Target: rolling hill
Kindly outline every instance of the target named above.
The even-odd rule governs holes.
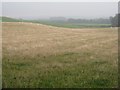
[[[90,29],[92,28],[82,29],[76,29],[56,27],[39,24],[31,23],[25,23],[12,22],[8,23],[2,23],[3,27],[2,50],[3,50],[2,55],[3,55],[2,64],[3,69],[2,70],[3,88],[47,88],[82,88],[110,88],[117,87],[118,83],[118,62],[117,64],[118,58],[118,32],[117,28],[98,28]]]
[[[71,22],[67,21],[59,21],[45,20],[30,20],[18,19],[7,17],[2,17],[2,22],[28,22],[37,23],[41,24],[54,26],[57,27],[71,28],[101,28],[108,27],[112,26],[108,23],[104,24],[106,23],[91,23],[93,22],[85,23],[77,22],[73,22],[69,21]]]
[[[20,22],[22,20],[18,19],[17,19],[9,17],[0,17],[0,21],[5,22]]]

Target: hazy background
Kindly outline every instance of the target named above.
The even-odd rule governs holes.
[[[75,18],[84,18],[88,19],[97,18],[109,18],[110,16],[114,16],[117,12],[118,14],[118,3],[116,2],[5,2],[1,5],[3,6],[2,8],[3,12],[3,16],[7,16],[15,18],[19,18],[34,19],[46,19],[52,17],[58,17]]]

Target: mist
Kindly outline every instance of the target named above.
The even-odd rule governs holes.
[[[4,2],[2,6],[3,6],[2,11],[3,9],[3,14],[1,15],[15,18],[33,19],[47,19],[51,17],[57,17],[74,18],[82,18],[86,19],[101,18],[109,18],[110,16],[114,16],[118,11],[118,3],[116,2]]]

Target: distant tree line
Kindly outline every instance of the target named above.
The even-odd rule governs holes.
[[[111,24],[109,17],[108,19],[101,18],[95,19],[80,19],[70,18],[66,19],[65,17],[52,17],[51,16],[50,21],[56,22],[60,22],[73,23],[86,24]]]
[[[68,23],[81,24],[108,24],[112,26],[113,27],[118,27],[119,26],[120,28],[120,14],[116,14],[116,15],[112,17],[111,15],[111,17],[107,19],[103,18],[93,19],[80,19],[70,18],[66,19],[65,17],[54,17],[50,18],[50,21],[57,22]]]
[[[114,27],[118,27],[119,26],[120,28],[120,14],[116,14],[116,15],[107,19],[103,18],[93,19],[82,19],[68,18],[68,19],[64,17],[53,17],[48,20],[43,20],[43,22],[52,23],[59,24],[57,23],[64,24],[70,24],[68,23],[77,24],[104,24]],[[4,22],[22,22],[20,21],[24,22],[28,22],[29,21],[30,23],[30,20],[17,19],[8,17],[0,17],[0,23],[1,21]],[[41,20],[33,20],[32,23],[33,21],[36,22],[41,22]]]
[[[114,17],[110,17],[111,25],[113,27],[118,27],[119,26],[120,28],[120,14],[116,14]]]
[[[76,23],[80,23],[91,24],[110,24],[110,20],[108,19],[98,18],[100,19],[74,19],[70,18],[72,19],[68,19],[68,22]]]

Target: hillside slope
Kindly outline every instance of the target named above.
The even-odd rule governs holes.
[[[92,22],[87,23],[83,23],[77,22],[78,23],[74,22],[72,22],[66,21],[68,22],[64,21],[60,21],[62,22],[58,21],[44,20],[30,20],[18,19],[7,17],[0,17],[2,18],[2,22],[29,22],[41,24],[54,26],[58,27],[71,28],[100,28],[104,27],[103,28],[112,26],[109,24],[111,23],[94,23],[96,22],[92,23]],[[0,20],[1,22],[1,18]]]
[[[20,22],[20,20],[18,19],[13,18],[9,17],[0,17],[1,20],[2,18],[2,22]]]
[[[117,34],[118,30],[115,28],[108,28],[80,29],[76,29],[62,28],[50,26],[39,24],[16,22],[11,23],[7,22],[9,23],[2,23],[3,27],[2,52],[3,57],[2,62],[2,68],[3,66],[2,72],[3,88],[25,88],[43,88],[41,87],[47,88],[45,87],[54,88],[82,88],[110,88],[117,87],[118,83],[118,47],[118,38]]]

